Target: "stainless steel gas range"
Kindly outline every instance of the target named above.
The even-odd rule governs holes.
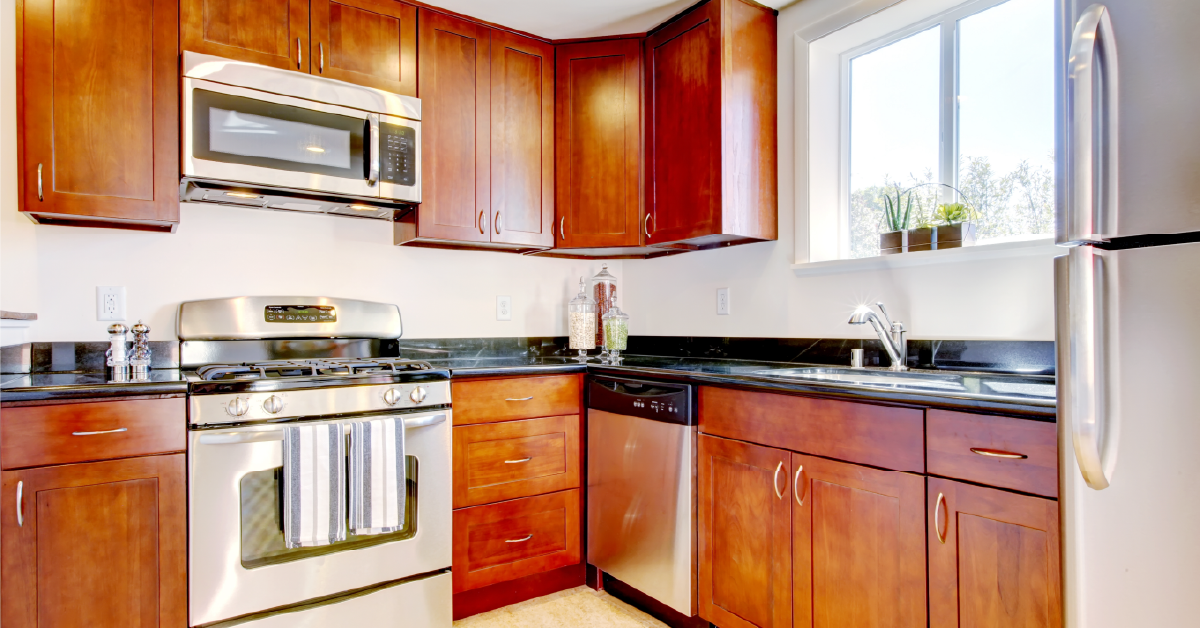
[[[424,363],[388,357],[401,331],[400,314],[395,305],[327,298],[295,297],[255,297],[186,302],[180,306],[178,325],[182,366],[189,371],[188,501],[189,507],[189,625],[215,628],[236,625],[251,628],[374,626],[450,627],[451,623],[451,415],[449,373]],[[383,419],[402,427],[402,482],[399,526],[372,532],[326,518],[347,532],[340,538],[310,546],[294,546],[285,535],[286,519],[299,516],[288,505],[302,483],[284,460],[285,433],[291,426],[315,427],[342,440],[338,456],[326,460],[344,489],[351,476],[354,425]],[[334,491],[341,499],[353,502],[352,491]],[[342,517],[355,506],[343,503]]]

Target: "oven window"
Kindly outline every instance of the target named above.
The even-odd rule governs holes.
[[[367,121],[363,118],[358,118],[205,90],[195,89],[193,93],[193,157],[201,159],[353,179],[365,179],[367,172],[364,139]]]
[[[417,514],[418,460],[413,456],[406,456],[407,493],[404,528],[396,533],[358,536],[350,533],[346,541],[330,545],[308,548],[289,549],[285,547],[283,531],[283,467],[248,473],[240,481],[241,561],[244,568],[250,569],[314,557],[347,550],[358,549],[411,538],[417,533]]]

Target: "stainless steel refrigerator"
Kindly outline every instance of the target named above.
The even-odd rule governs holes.
[[[1065,617],[1067,628],[1200,627],[1200,46],[1200,0],[1106,0],[1101,4],[1075,0],[1058,0],[1058,242],[1068,254],[1056,259],[1060,455]]]

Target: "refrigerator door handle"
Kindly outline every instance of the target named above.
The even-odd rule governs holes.
[[[1067,197],[1065,221],[1058,221],[1056,240],[1058,244],[1105,242],[1117,232],[1118,201],[1118,68],[1115,38],[1109,13],[1103,5],[1093,4],[1083,12],[1074,29],[1068,61],[1067,118],[1068,140]]]
[[[1056,280],[1059,284],[1059,317],[1058,321],[1059,413],[1070,432],[1076,460],[1086,485],[1099,491],[1109,486],[1116,460],[1119,418],[1115,371],[1117,364],[1114,339],[1110,340],[1107,330],[1113,327],[1114,322],[1105,304],[1110,301],[1105,286],[1112,284],[1106,276],[1105,259],[1089,246],[1071,248],[1068,255],[1056,259]]]

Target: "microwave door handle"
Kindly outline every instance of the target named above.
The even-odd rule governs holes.
[[[368,114],[366,122],[366,136],[364,140],[364,155],[367,169],[366,178],[368,186],[374,186],[379,178],[381,146],[382,142],[379,130],[379,114]]]
[[[1083,12],[1073,31],[1068,62],[1067,113],[1068,147],[1066,219],[1059,222],[1056,240],[1061,244],[1105,241],[1117,232],[1118,202],[1118,67],[1116,43],[1109,13],[1103,5],[1093,4]]]

